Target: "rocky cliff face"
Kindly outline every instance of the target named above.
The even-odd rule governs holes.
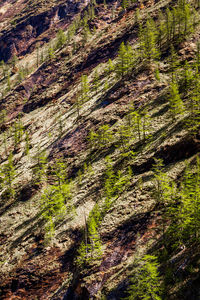
[[[28,10],[27,8],[29,4],[25,4],[24,1],[14,1],[12,4],[7,1],[1,6],[1,11],[0,22],[5,23],[5,27],[2,26],[0,51],[0,60],[8,61],[13,55],[22,56],[32,52],[35,49],[36,45],[40,45],[51,40],[58,28],[64,28],[71,23],[74,17],[86,6],[88,1],[60,1],[60,4],[55,6],[53,1],[40,6],[42,7],[38,10],[39,4],[36,2],[33,7]]]
[[[0,77],[1,100],[0,142],[0,198],[0,299],[120,299],[126,296],[135,257],[162,250],[162,234],[160,230],[162,212],[153,195],[155,184],[152,170],[156,159],[163,159],[166,174],[178,184],[185,168],[185,162],[193,162],[199,151],[199,133],[192,135],[187,132],[184,121],[188,114],[182,114],[172,120],[169,102],[169,83],[171,76],[169,65],[169,46],[163,38],[159,63],[159,78],[156,72],[157,64],[145,63],[145,58],[138,58],[139,40],[138,32],[140,25],[144,25],[150,15],[158,23],[160,12],[165,13],[168,7],[176,7],[176,1],[165,0],[136,2],[132,1],[123,10],[120,1],[36,1],[7,0],[0,2],[0,60],[6,62],[1,64]],[[168,299],[198,299],[198,271],[189,277],[184,271],[184,260],[198,268],[198,244],[196,250],[192,246],[170,252],[171,257],[178,253],[174,272],[179,280],[168,284],[169,291]],[[199,7],[197,7],[196,23],[188,35],[175,46],[181,65],[194,60],[199,36]],[[130,113],[143,108],[148,112],[148,122],[142,125],[142,136],[138,135],[137,126],[131,130],[129,143],[124,135]],[[79,262],[81,242],[89,239],[89,229],[101,245],[101,255],[97,259],[92,241],[85,254],[94,258]],[[123,42],[131,47],[133,65],[129,71],[118,70],[119,60],[119,49]],[[52,210],[59,211],[59,216],[53,215],[51,223],[44,214],[52,204],[45,206],[49,199],[55,199]],[[112,177],[112,201],[108,203],[107,179]],[[98,230],[90,224],[92,213],[99,216]],[[64,192],[65,213],[61,213],[58,207]],[[189,292],[186,278],[194,288],[193,292]],[[10,171],[10,181],[6,176],[5,165]],[[57,191],[59,185],[63,188],[61,196]],[[51,232],[49,224],[54,227]],[[52,236],[47,240],[49,232]]]

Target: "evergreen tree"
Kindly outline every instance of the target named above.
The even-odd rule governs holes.
[[[48,48],[48,54],[47,55],[48,59],[52,60],[54,56],[54,50],[52,45],[51,42]]]
[[[88,138],[90,145],[91,148],[105,148],[105,146],[108,146],[113,140],[113,135],[111,130],[108,124],[106,124],[99,127],[96,133],[92,131],[89,134]]]
[[[91,130],[89,133],[88,138],[89,144],[91,149],[96,148],[97,144],[98,137],[97,139],[98,135],[98,134]]]
[[[107,70],[110,75],[114,70],[114,66],[113,63],[111,59],[109,59],[108,62],[108,66]]]
[[[41,198],[41,207],[42,215],[46,222],[46,230],[47,236],[48,238],[52,238],[55,228],[55,224],[56,220],[63,217],[65,212],[66,212],[66,208],[64,202],[64,200],[57,187],[55,186],[51,186],[51,187],[45,190]]]
[[[191,9],[189,4],[185,2],[184,5],[184,14],[183,12],[184,20],[184,36],[188,33],[190,32],[191,28],[190,19],[191,21]]]
[[[160,82],[160,74],[158,66],[155,70],[155,71],[154,75],[156,80],[159,82]]]
[[[91,33],[88,25],[88,21],[89,19],[88,14],[85,10],[85,14],[83,18],[83,32],[82,30],[83,36],[83,43],[85,44],[87,42],[88,38],[89,37]]]
[[[170,95],[169,99],[170,109],[171,115],[173,120],[175,120],[176,116],[182,114],[184,111],[184,105],[182,100],[180,96],[178,86],[176,82],[172,82],[170,86]]]
[[[55,181],[58,186],[60,187],[66,182],[67,176],[67,165],[65,161],[61,158],[62,159],[57,159],[53,167],[53,173],[55,177]]]
[[[90,85],[89,87],[88,79],[87,75],[82,75],[81,78],[81,85],[80,96],[80,100],[81,104],[82,104],[88,101],[89,99]]]
[[[85,218],[85,240],[81,242],[80,246],[78,250],[78,256],[76,260],[76,262],[79,266],[83,266],[91,262],[92,261],[101,259],[102,255],[101,243],[100,238],[98,231],[98,227],[99,223],[97,220],[97,213],[96,215],[97,209],[97,205],[90,213],[87,224]]]
[[[126,9],[128,6],[128,0],[122,0],[121,5],[123,9]]]
[[[105,176],[104,189],[105,201],[103,206],[103,210],[105,214],[110,208],[114,200],[117,199],[122,192],[127,186],[132,176],[132,172],[129,168],[127,174],[123,175],[121,171],[116,172],[116,175],[113,169],[113,165],[112,160],[108,157],[106,157],[106,169]]]
[[[175,81],[176,79],[176,72],[179,66],[179,63],[177,53],[175,51],[173,44],[171,44],[170,53],[169,61],[170,65],[170,69],[172,76],[172,81]]]
[[[164,165],[162,160],[160,159],[155,159],[155,163],[153,167],[154,176],[155,180],[155,184],[154,197],[156,200],[157,204],[162,206],[165,205],[165,204],[167,200],[166,194],[168,189],[168,185],[169,179],[165,172],[163,172],[163,167]]]
[[[13,130],[14,144],[14,150],[16,151],[20,143],[21,143],[24,131],[24,129],[21,119],[21,115],[19,115],[17,121],[15,121]]]
[[[158,24],[159,24],[158,28],[157,39],[159,47],[160,52],[161,51],[163,44],[164,41],[165,27],[164,14],[163,16],[162,11],[159,11],[159,19]]]
[[[58,185],[52,185],[45,190],[41,198],[41,209],[42,215],[44,219],[46,222],[45,229],[46,227],[46,234],[47,238],[52,238],[54,234],[56,223],[63,218],[66,213],[70,214],[69,215],[74,213],[74,207],[72,203],[71,202],[72,194],[71,192],[72,188],[72,184],[70,183],[65,182],[61,184],[60,183],[60,178],[63,176],[59,174],[58,179],[59,177]]]
[[[116,68],[116,71],[118,76],[123,78],[126,73],[128,69],[128,65],[127,48],[123,41],[119,48],[118,56],[118,60]]]
[[[18,73],[18,81],[20,84],[23,80],[25,76],[25,71],[23,67],[20,67]]]
[[[140,109],[136,111],[131,111],[130,114],[131,122],[131,126],[138,135],[139,141],[143,140],[141,139],[146,140],[150,135],[148,134],[147,136],[147,132],[149,132],[150,126],[149,117],[145,109],[143,108]]]
[[[152,195],[156,201],[156,206],[160,208],[161,214],[160,218],[158,221],[159,227],[155,230],[161,232],[161,238],[160,238],[163,243],[163,245],[167,250],[167,240],[169,240],[168,236],[167,238],[166,230],[168,226],[167,222],[173,215],[173,213],[172,208],[175,202],[175,198],[177,191],[175,184],[167,175],[163,169],[164,165],[162,160],[160,159],[155,159],[155,163],[153,167],[154,179],[154,187]]]
[[[109,84],[107,79],[104,84],[104,92],[106,93],[109,88]]]
[[[192,86],[193,80],[194,82],[193,72],[190,67],[187,61],[186,61],[184,65],[183,81],[184,88],[184,92],[187,93]]]
[[[134,264],[135,267],[133,276],[131,278],[131,282],[130,286],[128,290],[129,295],[128,299],[131,300],[137,300],[141,299],[146,300],[161,300],[160,294],[161,292],[161,280],[159,276],[157,258],[154,256],[149,255],[145,255],[141,260],[136,259],[136,260]]]
[[[200,79],[198,69],[196,66],[196,73],[193,80],[193,88],[191,94],[190,94],[186,104],[189,112],[189,116],[188,117],[185,121],[186,127],[190,134],[195,136],[198,132],[199,127],[200,123]]]
[[[119,145],[122,147],[123,151],[126,151],[129,145],[129,144],[131,137],[131,131],[129,126],[125,125],[121,125],[118,132],[119,136]]]
[[[142,53],[143,57],[147,59],[147,61],[151,63],[159,57],[159,52],[157,48],[156,42],[157,32],[156,27],[152,19],[148,19],[146,23],[145,28],[144,28],[142,37],[143,41],[141,43],[143,46]]]
[[[177,10],[174,6],[172,9],[172,40],[174,40],[176,35],[176,29],[177,25],[176,27],[177,23]]]
[[[59,29],[57,34],[57,38],[56,49],[59,49],[60,48],[65,44],[66,40],[67,39],[65,34],[63,30],[61,29]]]
[[[79,247],[77,252],[78,252],[77,258],[76,259],[76,263],[80,266],[85,265],[88,259],[88,255],[89,245],[83,241],[82,241]]]
[[[94,217],[91,217],[88,225],[88,229],[91,253],[91,258],[94,259],[100,259],[102,255],[101,244],[100,238],[98,233],[97,226],[96,222]]]
[[[38,148],[38,152],[36,156],[37,163],[36,164],[33,168],[33,180],[35,184],[39,185],[47,181],[47,159],[46,154],[43,150],[41,153],[40,148]]]
[[[172,24],[172,14],[169,8],[167,8],[165,16],[166,16],[166,23],[167,39],[167,40],[168,45],[171,41]]]
[[[112,142],[113,138],[112,132],[108,124],[107,124],[100,126],[97,132],[98,147],[105,147],[107,145]]]
[[[192,169],[187,166],[184,177],[181,187],[180,193],[181,197],[181,203],[179,215],[179,223],[180,229],[182,233],[182,238],[184,242],[188,242],[188,238],[195,241],[199,240],[200,236],[200,160],[198,156],[196,164]]]
[[[137,51],[134,51],[132,47],[128,42],[126,46],[127,52],[127,65],[128,71],[132,69],[133,68],[138,57]]]

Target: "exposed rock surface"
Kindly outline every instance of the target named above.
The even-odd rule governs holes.
[[[14,198],[7,198],[4,189],[0,190],[0,298],[5,300],[18,299],[64,300],[81,299],[120,299],[126,295],[134,258],[155,248],[162,237],[159,231],[161,213],[155,203],[152,193],[154,186],[152,168],[156,159],[162,159],[166,167],[166,174],[176,181],[182,176],[186,160],[192,162],[200,149],[199,133],[191,137],[183,124],[188,115],[182,115],[172,122],[170,116],[168,98],[168,83],[170,79],[168,72],[168,48],[166,47],[161,60],[161,79],[156,81],[153,66],[143,66],[143,60],[139,61],[131,73],[121,79],[109,70],[108,60],[112,59],[115,66],[121,42],[129,43],[137,51],[138,34],[137,13],[139,9],[142,24],[151,14],[157,21],[158,9],[164,10],[175,2],[167,0],[135,2],[126,9],[122,9],[119,1],[112,0],[106,1],[96,0],[95,17],[88,20],[88,27],[92,32],[86,39],[83,24],[76,29],[75,38],[66,42],[52,54],[50,50],[58,41],[57,31],[62,28],[68,38],[70,25],[76,18],[80,22],[89,10],[90,1],[55,0],[41,1],[3,0],[0,4],[0,59],[7,63],[0,71],[0,85],[1,93],[0,106],[1,112],[6,109],[6,119],[0,122],[0,162],[1,166],[8,162],[8,154],[12,153],[16,172],[14,182],[16,193]],[[128,170],[133,172],[132,177],[121,188],[119,194],[103,218],[99,228],[99,234],[102,244],[102,258],[80,267],[77,263],[78,250],[87,228],[86,224],[89,214],[97,202],[102,208],[105,198],[106,158],[108,154],[113,163],[115,173],[124,175]],[[75,214],[68,212],[56,221],[55,234],[50,243],[46,244],[45,223],[41,206],[43,191],[56,181],[50,170],[56,160],[62,157],[66,160],[68,181],[73,182],[72,199],[75,209]],[[150,133],[150,142],[139,141],[138,135],[130,142],[128,155],[124,154],[119,142],[118,130],[125,120],[130,107],[136,109],[143,106],[147,107],[151,122],[148,129]],[[117,136],[118,140],[109,139],[99,148],[90,145],[88,137],[92,130],[97,132],[106,123]],[[43,185],[33,181],[33,169],[37,162],[38,151],[44,150],[48,161],[47,180]],[[182,59],[193,59],[196,42],[199,36],[199,26],[179,46],[178,53]],[[181,277],[188,263],[198,261],[199,252],[192,249],[190,258],[186,258],[191,248],[174,256],[174,260],[177,265],[177,276]],[[78,107],[77,101],[80,97],[82,75],[87,75],[90,88],[90,98]],[[14,145],[15,133],[14,129],[19,119],[23,123],[24,135],[18,146]],[[186,283],[185,299],[198,299],[199,288],[190,293]],[[99,86],[97,92],[93,86],[96,69],[99,75]],[[195,272],[190,284],[194,286],[200,281]],[[180,299],[172,289],[170,299]],[[25,147],[28,139],[30,149],[27,155]],[[9,69],[8,74],[4,75],[4,67]],[[16,55],[18,59],[15,63],[11,62]],[[28,69],[22,76],[20,71]]]

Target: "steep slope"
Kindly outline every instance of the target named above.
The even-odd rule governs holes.
[[[6,62],[1,64],[0,137],[0,180],[1,188],[0,217],[0,276],[1,280],[0,295],[2,299],[119,299],[126,296],[131,274],[135,272],[134,260],[142,258],[145,253],[156,255],[159,261],[160,280],[163,286],[162,299],[199,299],[199,256],[198,227],[195,238],[183,229],[184,217],[176,218],[184,208],[181,192],[184,188],[184,171],[188,164],[193,172],[199,152],[199,84],[200,56],[198,43],[200,32],[199,1],[164,1],[124,2],[104,1],[22,1],[5,1],[0,4],[0,60]],[[166,184],[169,190],[174,188],[170,195],[165,195],[165,186],[158,199],[157,182]],[[184,232],[177,237],[175,231]],[[164,179],[159,178],[161,170]]]

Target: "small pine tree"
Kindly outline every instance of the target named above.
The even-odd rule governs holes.
[[[157,36],[158,46],[159,44],[159,50],[161,51],[164,39],[165,29],[165,25],[164,16],[162,12],[163,11],[159,11],[159,19],[158,24],[159,24]]]
[[[84,266],[86,264],[88,257],[89,245],[87,244],[83,241],[82,241],[79,247],[77,252],[78,252],[77,258],[76,259],[76,263],[80,266]]]
[[[154,21],[152,19],[148,19],[150,20],[147,20],[146,24],[143,30],[142,37],[141,35],[142,41],[140,42],[142,46],[142,56],[147,59],[148,64],[149,63],[152,63],[157,59],[159,58],[159,52],[156,43],[156,38],[158,34],[156,28]]]
[[[46,222],[46,227],[47,235],[51,234],[49,235],[52,237],[54,230],[55,226],[55,222],[57,218],[62,218],[66,210],[63,199],[62,195],[59,192],[57,187],[53,186],[51,186],[51,187],[45,190],[41,198],[41,207],[42,215]]]
[[[114,70],[114,66],[113,63],[111,59],[109,59],[108,62],[108,66],[107,70],[110,75]]]
[[[47,236],[48,238],[52,238],[54,234],[56,222],[62,219],[66,213],[70,214],[74,213],[74,207],[71,202],[72,194],[71,196],[71,191],[72,187],[71,183],[64,183],[64,184],[56,186],[57,185],[53,185],[46,189],[43,194],[41,198],[41,209],[42,215],[44,219],[46,222],[46,227],[45,225]]]
[[[88,225],[88,229],[90,245],[91,253],[91,259],[100,259],[102,255],[101,244],[100,238],[98,233],[97,226],[96,222],[94,217],[91,217]]]
[[[150,255],[146,255],[140,260],[136,259],[134,263],[135,268],[134,269],[134,273],[131,278],[131,282],[130,286],[128,290],[129,295],[128,298],[130,300],[134,300],[138,299],[149,300],[155,299],[156,300],[161,300],[160,294],[161,290],[161,280],[159,276],[157,258],[154,256]]]
[[[170,51],[169,64],[170,62],[170,69],[172,76],[172,81],[174,82],[176,78],[176,72],[179,66],[179,62],[177,53],[175,51],[173,44],[171,44]]]
[[[14,150],[16,151],[20,143],[21,143],[24,131],[24,128],[21,120],[21,116],[19,114],[17,122],[15,121],[13,130],[14,146]]]
[[[136,111],[131,111],[130,113],[131,123],[131,127],[136,131],[138,135],[139,141],[143,140],[141,139],[146,140],[150,135],[148,134],[147,136],[147,132],[149,132],[150,126],[150,120],[148,114],[147,114],[145,109],[142,108]]]
[[[126,125],[122,124],[124,125],[121,125],[118,131],[119,139],[119,144],[122,148],[123,152],[124,152],[128,149],[132,134],[129,126],[125,124]]]
[[[118,57],[118,61],[116,67],[116,72],[118,76],[123,78],[128,70],[128,65],[127,48],[123,41],[119,48]]]
[[[183,12],[184,20],[184,36],[190,32],[191,30],[191,11],[190,4],[189,4],[185,2],[184,7],[184,14]]]
[[[36,164],[33,168],[33,180],[36,185],[40,185],[45,182],[47,181],[47,159],[46,154],[43,150],[41,153],[39,148],[38,147],[38,152],[36,156],[37,163]]]
[[[189,116],[188,117],[185,121],[186,127],[190,135],[194,136],[198,133],[200,122],[200,80],[199,76],[198,69],[196,69],[196,73],[193,81],[194,85],[192,92],[186,104],[187,104],[187,108],[189,112]]]
[[[52,45],[51,42],[48,48],[48,55],[47,53],[48,59],[52,60],[54,56],[54,50]]]
[[[62,159],[57,159],[55,162],[55,163],[53,167],[53,175],[55,176],[55,180],[56,184],[60,187],[65,183],[67,176],[67,165],[65,161],[61,158]]]
[[[156,68],[155,71],[154,75],[156,80],[159,82],[160,82],[160,73],[159,68]]]
[[[166,16],[166,23],[167,39],[167,40],[168,45],[171,41],[171,36],[172,28],[171,30],[172,26],[172,14],[169,8],[167,8],[165,16]]]
[[[181,187],[180,196],[181,194],[181,204],[179,212],[179,224],[182,235],[183,242],[186,242],[192,239],[196,241],[200,239],[200,160],[197,156],[196,166],[191,169],[188,165],[186,169]]]
[[[56,49],[59,49],[65,44],[66,40],[67,39],[65,34],[63,30],[61,29],[59,29],[57,35]]]
[[[126,9],[128,6],[128,0],[122,0],[121,5],[122,8],[126,10]]]
[[[97,132],[98,146],[101,147],[105,147],[105,146],[110,144],[112,142],[113,138],[112,132],[108,124],[107,124],[100,126]]]
[[[81,85],[80,96],[80,100],[81,104],[82,104],[88,101],[89,99],[90,85],[89,87],[88,76],[86,75],[82,75],[81,78]]]
[[[81,242],[80,246],[78,250],[78,256],[76,260],[76,262],[79,266],[83,266],[88,263],[92,261],[101,259],[102,255],[101,243],[100,238],[98,231],[98,227],[100,219],[100,213],[97,204],[90,213],[87,224],[86,223],[86,218],[85,221],[85,231],[84,236],[85,234],[85,240]]]
[[[178,86],[176,82],[172,82],[170,86],[170,98],[169,96],[170,111],[172,119],[175,120],[176,116],[182,114],[184,111],[184,105],[182,100],[180,96]]]
[[[192,84],[194,81],[193,70],[191,70],[190,66],[187,61],[186,61],[184,65],[183,78],[184,91],[186,94],[189,90],[191,86],[192,88]]]
[[[88,25],[88,16],[86,12],[85,11],[85,15],[83,19],[83,32],[82,30],[83,34],[83,43],[85,44],[88,40],[88,39],[91,34],[90,29]]]

